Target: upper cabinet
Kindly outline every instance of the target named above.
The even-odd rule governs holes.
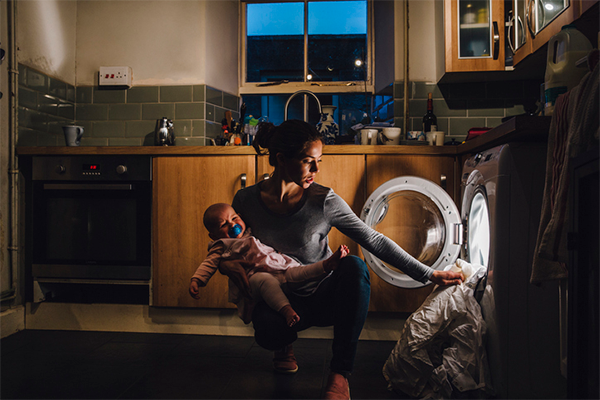
[[[496,0],[444,0],[445,59],[445,72],[494,71],[505,71],[504,34],[504,2]]]
[[[581,15],[583,2],[587,7],[595,1],[567,0],[511,0],[512,9],[508,23],[508,40],[513,52],[513,64],[517,64],[530,54],[534,53],[548,42],[550,38],[561,30],[562,26],[571,23]]]
[[[461,72],[502,71],[509,73],[511,69],[528,56],[543,48],[553,36],[561,30],[562,26],[573,23],[587,11],[599,2],[597,0],[444,0],[445,73]]]

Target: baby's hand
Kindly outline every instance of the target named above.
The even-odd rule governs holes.
[[[198,281],[194,280],[192,280],[190,284],[189,291],[190,295],[195,299],[199,299],[200,298],[199,291],[199,286]]]

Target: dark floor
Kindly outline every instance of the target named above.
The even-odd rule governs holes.
[[[103,332],[61,331],[24,330],[1,340],[1,399],[8,399],[90,399],[94,398],[111,399],[307,399],[320,398],[329,372],[328,367],[331,355],[331,340],[311,339],[299,339],[294,346],[300,369],[295,375],[275,374],[272,369],[271,353],[259,347],[251,337],[232,337],[192,335]],[[360,341],[354,371],[350,379],[351,398],[356,399],[392,399],[401,397],[387,390],[387,384],[382,374],[382,368],[395,343],[388,341]]]

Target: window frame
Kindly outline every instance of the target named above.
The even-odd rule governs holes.
[[[239,69],[239,94],[284,94],[293,93],[299,90],[309,90],[315,93],[374,93],[374,37],[373,14],[373,0],[367,0],[367,52],[365,61],[366,67],[365,80],[357,81],[306,81],[308,70],[308,2],[317,0],[251,0],[240,2],[240,39],[239,54],[240,58]],[[285,83],[266,86],[259,86],[265,82],[246,82],[246,32],[247,4],[258,3],[273,3],[288,2],[303,2],[305,15],[304,26],[304,82],[292,81]],[[337,1],[335,0],[322,0],[326,1]]]

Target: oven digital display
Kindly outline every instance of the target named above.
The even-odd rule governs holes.
[[[83,164],[83,172],[100,172],[100,165],[98,164]]]

